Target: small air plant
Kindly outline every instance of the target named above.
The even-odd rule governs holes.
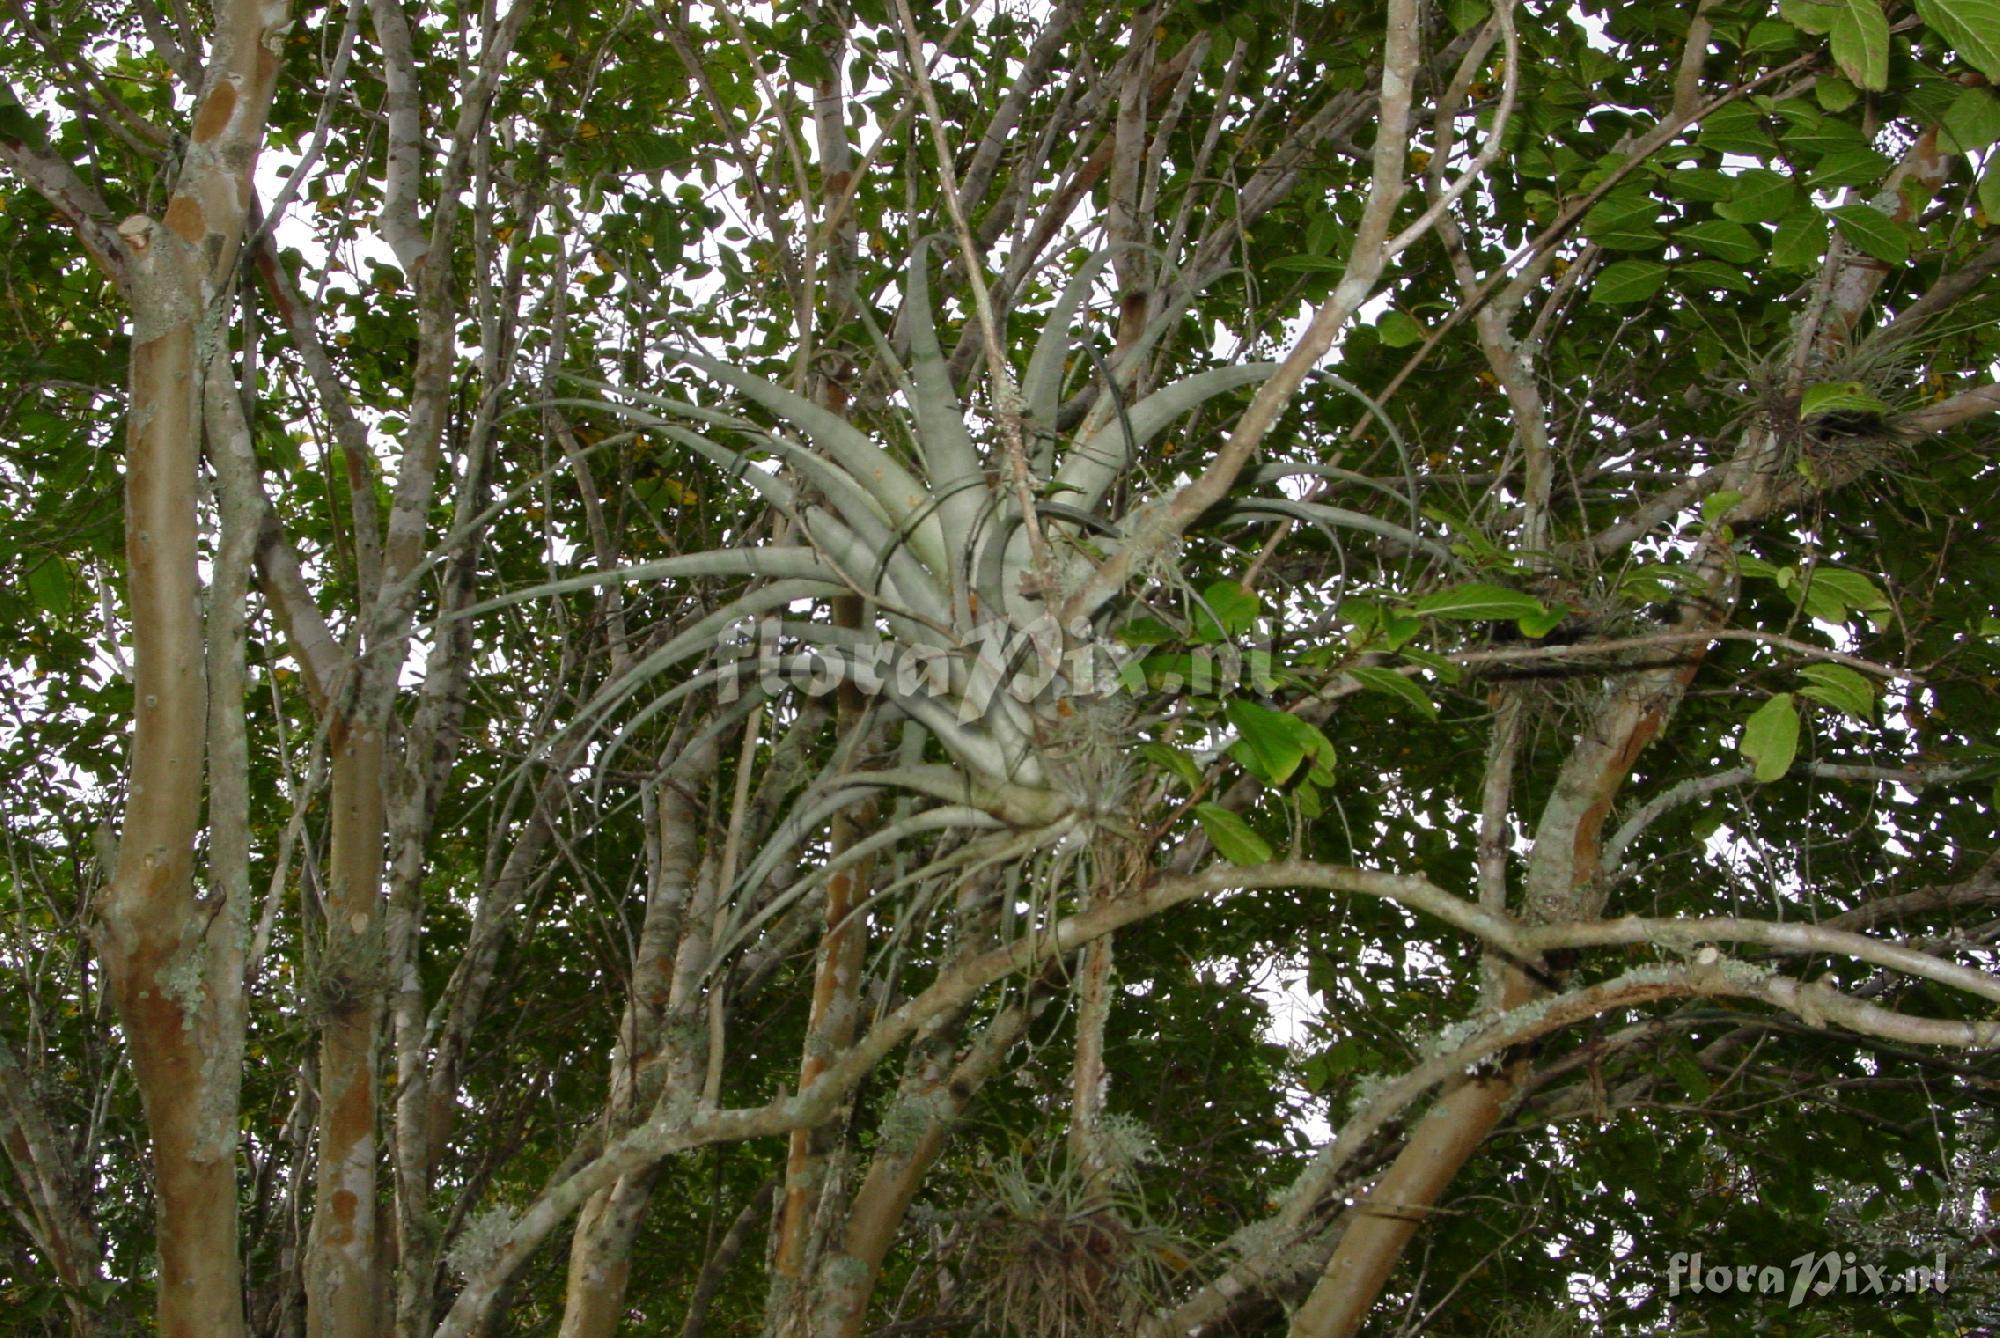
[[[1916,346],[1909,340],[1865,339],[1833,349],[1832,356],[1796,366],[1790,349],[1762,357],[1742,355],[1746,401],[1757,422],[1769,429],[1785,448],[1785,465],[1812,475],[1858,466],[1874,467],[1887,463],[1908,448],[1888,426],[1907,399],[1917,357]]]
[[[1150,1155],[1150,1139],[1133,1123],[1108,1116],[1101,1146],[1109,1154],[1103,1167],[1084,1169],[1055,1152],[1014,1154],[987,1168],[991,1192],[980,1196],[976,1219],[956,1235],[961,1251],[954,1265],[959,1295],[977,1333],[1024,1338],[1079,1338],[1135,1332],[1141,1317],[1170,1300],[1172,1274],[1187,1267],[1187,1245],[1151,1217],[1133,1174],[1136,1162]]]

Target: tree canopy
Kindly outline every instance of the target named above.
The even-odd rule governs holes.
[[[1141,1334],[1958,1332],[1992,1313],[1999,693],[2000,12],[1990,0],[1085,5],[837,0],[794,5],[38,0],[0,15],[0,530],[5,859],[0,861],[0,1296],[22,1334]],[[1688,1285],[1705,1264],[1783,1269],[1784,1290]]]

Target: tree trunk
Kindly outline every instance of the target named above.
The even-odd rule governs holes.
[[[117,229],[125,290],[133,315],[125,490],[128,594],[132,616],[135,711],[129,783],[117,865],[99,907],[98,947],[121,1023],[147,1120],[156,1190],[159,1332],[179,1338],[229,1338],[244,1332],[237,1235],[236,1142],[244,1020],[238,927],[218,886],[196,895],[192,860],[201,822],[207,710],[204,625],[197,560],[197,488],[205,346],[216,334],[205,326],[216,304],[226,307],[251,192],[250,179],[277,71],[274,45],[286,11],[239,0],[222,8],[179,179],[161,220],[133,217]]]
[[[326,931],[311,1000],[322,1021],[319,1079],[321,1107],[315,1203],[307,1255],[307,1338],[372,1338],[375,1324],[376,1112],[375,1055],[383,958],[377,902],[382,869],[384,748],[380,727],[347,721],[338,704],[333,726],[332,845],[326,895]]]
[[[665,1071],[664,1099],[693,1100],[700,1057],[689,1045],[665,1038],[667,1020],[677,1015],[690,1025],[696,1015],[689,1001],[699,999],[693,984],[707,964],[706,926],[713,908],[698,894],[702,812],[692,796],[715,775],[719,759],[720,727],[708,729],[665,775],[659,785],[657,863],[635,953],[632,976],[615,1051],[605,1121],[607,1139],[630,1129],[645,1112],[640,1098],[649,1070]],[[650,1203],[659,1168],[647,1167],[621,1178],[585,1202],[572,1237],[560,1338],[608,1338],[619,1326],[630,1268],[630,1248]],[[746,752],[754,749],[755,725],[751,726]]]
[[[813,1321],[815,1338],[860,1338],[882,1266],[924,1178],[942,1153],[953,1126],[1026,1029],[1033,1007],[1026,999],[1002,1012],[974,1041],[954,1070],[945,1066],[950,1054],[919,1055],[885,1123],[879,1148],[848,1209],[840,1251],[827,1253],[820,1265],[814,1292]]]

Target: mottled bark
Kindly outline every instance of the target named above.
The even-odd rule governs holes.
[[[867,894],[873,861],[862,860],[833,874],[827,881],[824,933],[817,960],[798,1091],[806,1094],[855,1039],[860,1013],[860,981],[866,944],[865,917],[853,912]],[[791,1134],[776,1230],[772,1331],[785,1335],[811,1332],[806,1280],[823,1242],[812,1229],[823,1213],[822,1196],[835,1187],[829,1184],[829,1160],[841,1133],[835,1125],[796,1129]],[[873,803],[861,805],[835,819],[829,843],[830,858],[838,859],[873,827]],[[851,729],[863,723],[849,702],[843,701],[842,722]]]
[[[1006,1009],[985,1028],[955,1067],[949,1067],[949,1053],[921,1056],[886,1117],[879,1147],[849,1206],[839,1248],[823,1258],[817,1272],[812,1309],[815,1338],[860,1338],[882,1266],[924,1178],[943,1151],[953,1126],[1023,1033],[1033,1010],[1026,1001]]]
[[[383,782],[384,748],[381,725],[350,722],[337,713],[332,729],[332,833],[325,899],[326,936],[318,958],[317,980],[310,981],[311,1003],[320,1020],[319,1090],[321,1109],[315,1201],[307,1259],[307,1331],[310,1338],[362,1338],[373,1333],[375,1321],[376,1123],[375,1057],[384,961],[378,905],[383,863],[384,807]]]
[[[242,858],[241,831],[226,832],[212,885],[197,893],[192,857],[202,814],[202,776],[207,744],[207,645],[197,565],[197,474],[202,428],[202,382],[219,334],[210,311],[228,293],[248,211],[252,170],[272,92],[285,7],[239,1],[222,7],[179,178],[161,218],[133,217],[117,229],[118,274],[133,315],[126,448],[126,553],[136,710],[118,865],[99,903],[98,948],[121,1020],[152,1143],[159,1277],[157,1320],[161,1334],[227,1338],[244,1330],[237,1237],[236,1144],[243,1020],[240,902],[230,914],[231,864]],[[245,537],[234,523],[224,537],[230,574],[217,595],[238,601]],[[217,618],[240,661],[241,609],[230,608]],[[238,804],[224,793],[217,798],[227,813]]]
[[[1076,984],[1077,1031],[1071,1081],[1071,1111],[1068,1144],[1071,1161],[1089,1177],[1096,1178],[1106,1169],[1097,1136],[1107,1096],[1110,1076],[1105,1063],[1105,1037],[1114,995],[1111,988],[1114,937],[1108,934],[1086,948]]]
[[[665,1069],[662,1100],[692,1100],[699,1058],[686,1041],[666,1037],[668,1019],[680,1014],[685,1034],[693,1020],[694,980],[707,965],[706,934],[690,945],[686,933],[691,909],[697,919],[710,908],[696,904],[703,814],[697,796],[713,778],[720,760],[721,729],[709,728],[667,770],[658,791],[658,855],[635,952],[627,998],[612,1059],[605,1122],[607,1137],[627,1132],[646,1112],[641,1099],[655,1068]],[[650,1204],[658,1167],[638,1168],[595,1194],[583,1206],[571,1241],[561,1338],[605,1338],[619,1328],[630,1269],[630,1248]]]

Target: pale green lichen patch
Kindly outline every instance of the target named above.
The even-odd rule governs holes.
[[[205,970],[206,952],[203,943],[197,940],[175,956],[172,962],[158,971],[155,978],[162,991],[180,1010],[182,1031],[192,1031],[205,994]]]
[[[469,1280],[484,1271],[497,1257],[514,1225],[513,1213],[505,1206],[493,1206],[473,1217],[446,1254],[446,1263],[458,1277]]]

